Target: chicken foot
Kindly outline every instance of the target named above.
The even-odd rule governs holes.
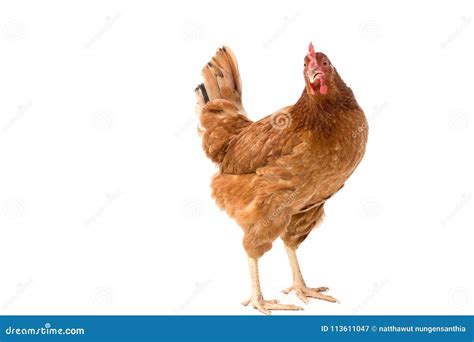
[[[286,304],[280,304],[278,300],[265,300],[262,294],[260,285],[258,269],[258,260],[249,257],[248,260],[249,269],[251,281],[251,289],[252,293],[250,298],[242,303],[242,305],[246,306],[250,304],[256,309],[263,313],[267,315],[271,315],[271,310],[291,310],[295,311],[304,309],[296,305]]]
[[[302,275],[297,258],[295,249],[285,245],[285,249],[287,253],[291,267],[292,271],[293,279],[293,285],[286,289],[281,292],[287,294],[294,290],[299,299],[306,304],[310,301],[308,298],[313,298],[327,301],[332,302],[338,302],[338,300],[331,296],[320,293],[330,290],[326,287],[310,288],[306,286],[305,282]]]

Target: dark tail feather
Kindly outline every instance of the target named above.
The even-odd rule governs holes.
[[[208,95],[205,87],[204,84],[200,84],[199,87],[200,90],[205,103],[209,102],[209,97]]]
[[[199,84],[195,89],[195,94],[197,101],[197,106],[196,110],[198,114],[200,113],[201,109],[204,105],[210,101],[207,91],[204,85],[205,84]]]

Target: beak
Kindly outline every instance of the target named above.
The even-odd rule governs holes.
[[[318,69],[309,69],[308,72],[308,78],[310,81],[310,83],[314,83],[314,81],[323,77],[324,77],[324,72]]]

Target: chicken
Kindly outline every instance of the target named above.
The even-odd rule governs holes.
[[[251,297],[241,304],[252,306],[265,314],[270,314],[272,310],[301,310],[299,306],[282,304],[275,300],[265,300],[261,291],[258,269],[258,259],[272,248],[272,243],[279,237],[283,240],[292,271],[293,283],[284,293],[294,292],[306,304],[309,297],[336,303],[336,298],[323,293],[329,289],[325,287],[312,288],[307,287],[298,263],[296,250],[323,218],[325,202],[341,188],[364,156],[368,134],[367,121],[351,90],[344,82],[326,55],[315,51],[312,42],[304,59],[304,89],[297,102],[255,122],[248,118],[242,104],[242,86],[237,62],[231,49],[225,46],[219,49],[202,71],[204,82],[195,89],[199,116],[199,131],[205,153],[220,168],[211,181],[212,194],[218,206],[227,212],[242,228],[244,233],[243,246],[247,254],[251,283]]]

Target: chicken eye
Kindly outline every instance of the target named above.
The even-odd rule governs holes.
[[[327,66],[328,64],[327,60],[326,62],[325,60],[323,63],[324,66]]]

